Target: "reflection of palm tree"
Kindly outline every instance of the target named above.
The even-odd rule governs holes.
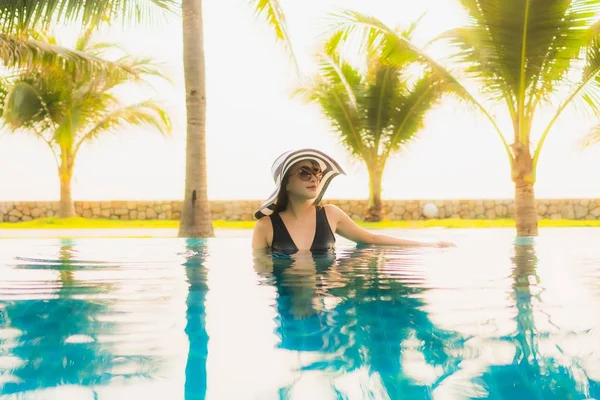
[[[41,265],[22,265],[17,268],[32,269],[53,269],[58,272],[60,279],[60,287],[55,296],[42,293],[37,300],[35,292],[29,299],[19,300],[1,301],[5,307],[5,317],[1,322],[1,329],[17,329],[21,335],[13,341],[4,339],[2,346],[4,351],[20,359],[22,364],[10,371],[19,379],[13,382],[5,384],[2,391],[6,394],[67,384],[93,385],[104,383],[111,377],[110,371],[114,365],[114,356],[108,347],[99,343],[98,336],[111,333],[114,323],[98,322],[98,315],[106,312],[109,306],[105,301],[81,299],[106,290],[106,286],[90,285],[81,286],[76,283],[73,272],[75,265],[70,262],[75,251],[72,241],[62,241],[58,260],[45,262]]]
[[[381,270],[381,266],[392,267],[390,260],[384,263],[385,249],[367,250],[352,255],[340,263],[352,277],[348,286],[332,292],[337,296],[344,296],[344,292],[355,291],[354,299],[350,302],[342,302],[338,308],[347,308],[345,312],[356,314],[357,335],[356,342],[364,348],[361,352],[354,351],[354,354],[367,352],[368,357],[363,357],[363,361],[355,362],[355,366],[368,365],[371,372],[379,375],[388,395],[392,398],[428,398],[430,389],[429,384],[406,377],[410,366],[402,365],[401,354],[407,350],[407,342],[414,340],[419,342],[418,347],[426,363],[435,367],[442,367],[444,375],[456,370],[457,360],[451,359],[447,352],[447,348],[455,339],[451,333],[442,331],[431,322],[427,313],[423,308],[425,304],[422,299],[425,289],[410,283],[403,282],[402,278],[396,277]],[[356,267],[360,267],[360,273],[356,273]],[[393,265],[394,269],[403,266]]]
[[[187,324],[185,329],[189,342],[188,358],[186,366],[185,399],[205,399],[207,386],[206,375],[206,362],[208,351],[208,336],[205,325],[205,298],[208,290],[206,270],[204,266],[205,256],[205,246],[203,240],[193,239],[186,239],[186,260],[184,264],[189,287],[187,301]]]
[[[72,287],[74,283],[74,277],[73,270],[70,266],[70,263],[73,258],[75,252],[74,245],[74,240],[70,239],[61,239],[60,242],[61,244],[58,257],[60,268],[59,266],[59,270],[61,285],[61,289],[67,287]]]
[[[448,356],[445,348],[453,343],[451,333],[441,331],[433,325],[423,307],[422,293],[424,289],[402,282],[396,277],[381,271],[382,250],[357,250],[340,259],[322,263],[315,269],[312,281],[318,282],[312,288],[314,295],[318,293],[325,303],[338,303],[331,308],[323,307],[308,318],[295,318],[291,311],[292,298],[300,287],[310,281],[306,278],[300,279],[294,261],[283,262],[278,271],[279,260],[273,260],[274,282],[278,292],[278,315],[281,346],[290,350],[319,352],[322,357],[310,365],[303,366],[303,370],[333,370],[346,373],[365,367],[372,373],[378,374],[388,395],[392,398],[415,394],[418,398],[427,398],[429,387],[415,380],[403,379],[403,366],[400,360],[407,339],[415,339],[419,341],[426,362],[443,368],[445,373],[454,372],[457,363]]]
[[[516,245],[514,255],[512,259],[514,266],[512,277],[513,298],[517,309],[516,324],[516,332],[510,337],[499,338],[514,342],[516,349],[513,361],[510,365],[494,366],[490,367],[482,377],[490,392],[494,394],[499,398],[556,399],[597,398],[600,394],[600,385],[596,382],[590,381],[584,373],[574,373],[577,365],[567,365],[550,355],[544,355],[539,349],[539,345],[548,335],[537,330],[534,316],[535,304],[541,302],[537,287],[540,281],[537,271],[538,260],[534,245]]]

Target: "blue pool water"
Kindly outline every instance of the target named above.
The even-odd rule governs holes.
[[[251,256],[249,232],[202,241],[178,239],[0,239],[0,399],[131,399],[135,397],[165,399],[599,399],[600,395],[600,229],[545,229],[533,245],[515,246],[513,229],[387,232],[425,240],[450,239],[459,245],[453,249],[398,249],[368,246],[360,248],[340,239],[336,256],[316,258],[304,256],[280,260]]]

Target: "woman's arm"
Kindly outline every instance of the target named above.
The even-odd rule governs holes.
[[[327,205],[327,210],[330,210],[337,222],[335,232],[348,239],[358,243],[367,244],[406,246],[433,247],[454,247],[455,245],[450,242],[443,242],[428,243],[402,239],[387,235],[373,233],[366,230],[357,225],[344,211],[333,205]]]

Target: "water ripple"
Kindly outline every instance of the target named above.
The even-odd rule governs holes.
[[[465,231],[455,232],[456,249],[406,249],[377,246],[353,246],[341,240],[335,255],[321,257],[299,254],[291,258],[251,257],[248,237],[204,240],[154,239],[6,240],[0,254],[0,395],[36,395],[58,398],[134,398],[293,398],[400,398],[404,399],[451,398],[531,399],[600,398],[600,251],[597,246],[600,231],[548,231],[530,246],[517,246],[507,230]]]

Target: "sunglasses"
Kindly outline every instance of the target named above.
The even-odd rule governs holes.
[[[315,177],[317,181],[321,181],[322,177],[322,172],[321,170],[316,168],[312,169],[308,167],[300,167],[297,172],[297,173],[302,181],[309,181],[313,175]]]

